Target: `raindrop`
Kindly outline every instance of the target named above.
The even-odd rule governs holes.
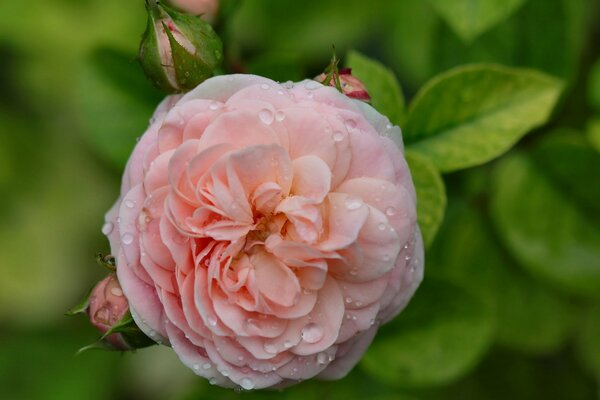
[[[264,349],[267,353],[271,354],[275,354],[277,353],[277,349],[274,345],[270,344],[266,344],[264,345]]]
[[[317,354],[317,363],[322,365],[327,363],[329,360],[329,358],[327,354],[323,352]]]
[[[218,382],[217,381],[216,378],[213,377],[209,379],[209,384],[214,385]]]
[[[264,83],[260,85],[261,89],[266,90],[270,89],[270,86],[268,84]]]
[[[333,140],[337,142],[339,142],[343,140],[344,139],[344,135],[343,132],[339,131],[335,131],[333,135]]]
[[[281,90],[278,90],[277,93],[278,95],[282,95],[285,93]]]
[[[229,371],[226,369],[224,369],[220,371],[221,374],[226,377],[229,376]]]
[[[275,114],[275,119],[280,122],[284,120],[285,118],[285,113],[282,111],[277,111]]]
[[[207,320],[207,321],[209,325],[215,327],[217,323],[216,319],[212,317],[208,317]]]
[[[349,210],[355,210],[361,207],[362,205],[362,200],[356,197],[348,197],[345,201],[346,208]]]
[[[350,275],[354,276],[357,275],[358,272],[357,269],[353,268],[355,269],[351,269],[350,271]]]
[[[380,231],[384,231],[386,228],[387,227],[385,223],[380,223],[379,225],[378,223],[378,228]]]
[[[392,124],[388,122],[386,126],[387,129],[389,130],[393,128],[393,125]]]
[[[209,109],[212,110],[217,110],[220,106],[220,104],[216,101],[212,101],[209,105]]]
[[[310,323],[303,327],[301,334],[304,341],[310,343],[315,343],[319,341],[323,338],[323,332],[320,326],[314,323]]]
[[[123,296],[123,292],[120,288],[116,287],[112,287],[110,291],[112,295],[116,296],[117,297],[121,297]]]
[[[211,368],[213,366],[209,363],[204,363],[202,367],[203,369],[207,370]]]
[[[311,80],[305,84],[305,88],[308,90],[314,90],[320,87],[320,84],[315,81]]]
[[[244,356],[241,355],[237,357],[238,362],[239,361],[243,361],[244,360]]]
[[[281,85],[283,86],[287,89],[292,89],[294,87],[294,83],[290,80],[285,82]]]
[[[308,92],[307,95],[308,98],[313,98],[314,96],[315,95],[311,92]]]
[[[197,371],[201,368],[200,367],[199,364],[194,364],[193,367],[194,370]]]
[[[345,122],[347,129],[352,130],[356,128],[357,126],[356,122],[354,120],[350,119],[349,119],[345,121]]]
[[[252,390],[254,387],[254,382],[249,378],[243,378],[240,383],[241,387],[246,390]]]
[[[352,303],[352,301],[353,301],[351,297],[346,297],[345,299],[346,303]]]
[[[394,216],[396,213],[396,209],[393,207],[389,207],[385,210],[385,214],[388,216]]]
[[[291,341],[287,340],[284,343],[284,347],[287,348],[291,348],[293,345]]]
[[[102,227],[101,231],[104,235],[108,235],[112,232],[114,228],[114,224],[111,222],[106,222]]]
[[[274,116],[273,112],[271,110],[267,109],[262,109],[258,114],[259,118],[264,124],[269,125],[273,122]]]
[[[125,204],[126,207],[131,209],[132,208],[135,206],[135,202],[131,200],[127,200],[126,199]]]
[[[126,245],[128,245],[132,243],[134,239],[133,235],[129,233],[127,233],[122,236],[122,242]]]
[[[357,307],[361,307],[363,305],[362,302],[358,301],[356,301],[355,304]]]

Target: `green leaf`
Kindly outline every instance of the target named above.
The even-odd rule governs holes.
[[[91,146],[103,158],[119,169],[123,167],[135,144],[136,138],[144,133],[154,109],[163,97],[161,93],[153,88],[132,56],[113,49],[99,48],[91,56],[80,77],[80,106],[83,117],[84,133]]]
[[[589,310],[580,329],[576,344],[576,351],[579,359],[585,368],[589,370],[600,381],[600,304],[597,304]]]
[[[600,118],[595,118],[588,122],[586,133],[588,140],[592,146],[596,151],[600,153]]]
[[[482,300],[459,286],[428,277],[424,282],[405,311],[391,323],[385,325],[367,353],[361,365],[369,373],[383,382],[404,387],[422,387],[445,384],[458,378],[471,370],[485,354],[491,342],[493,334],[493,320]]]
[[[490,312],[497,322],[496,327],[496,340],[504,346],[533,354],[546,354],[554,351],[565,343],[573,325],[572,310],[568,302],[558,294],[523,273],[499,246],[482,215],[471,206],[459,198],[452,198],[450,202],[445,220],[435,241],[427,256],[427,268],[430,275],[447,279],[466,287],[484,299],[490,308]]]
[[[404,100],[401,88],[395,75],[391,70],[379,62],[369,58],[355,51],[352,51],[347,54],[346,66],[352,68],[352,74],[362,81],[366,87],[368,92],[371,97],[373,107],[386,116],[396,125],[401,125],[403,120],[404,112]]]
[[[456,0],[452,1],[444,0],[429,0],[432,7],[452,28],[456,34],[460,36],[465,42],[470,42],[482,33],[488,30],[506,18],[518,8],[519,8],[525,0]]]
[[[595,109],[596,111],[600,111],[600,58],[594,64],[591,69],[588,79],[588,85],[587,89],[588,99],[589,105]]]
[[[533,274],[571,293],[584,296],[600,297],[600,225],[593,215],[580,209],[569,191],[560,187],[559,182],[546,175],[548,166],[536,165],[532,160],[520,153],[515,153],[498,165],[493,178],[492,215],[494,223],[501,238],[520,264]],[[592,175],[585,179],[574,177],[573,185],[594,185]],[[576,159],[572,159],[573,164],[580,161]]]
[[[504,153],[530,130],[546,122],[561,92],[562,85],[560,81],[547,75],[531,70],[515,69],[489,64],[480,64],[460,67],[433,78],[429,83],[424,86],[410,105],[408,118],[405,128],[405,139],[411,149],[428,156],[443,173],[482,164]]]
[[[444,183],[438,171],[429,159],[411,151],[407,151],[405,156],[410,168],[417,195],[417,213],[418,223],[422,232],[425,245],[427,247],[432,243],[442,222],[446,205],[446,196]]]
[[[90,298],[93,288],[91,288],[80,302],[68,310],[65,314],[67,316],[72,316],[84,313],[86,313],[89,306]]]

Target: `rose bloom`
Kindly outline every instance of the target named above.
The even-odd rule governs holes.
[[[213,77],[182,97],[170,96],[161,104],[133,152],[124,172],[120,198],[108,213],[103,231],[108,237],[117,262],[117,274],[137,325],[152,339],[171,346],[185,365],[214,384],[247,389],[286,386],[313,377],[337,379],[348,373],[364,353],[380,325],[397,315],[410,299],[423,277],[423,246],[416,220],[414,188],[403,153],[400,129],[366,103],[350,99],[334,89],[313,81],[281,84],[251,74]]]

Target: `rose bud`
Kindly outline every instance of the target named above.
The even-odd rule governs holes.
[[[376,334],[379,326],[393,318],[407,305],[423,276],[423,245],[416,219],[416,194],[403,151],[401,131],[368,104],[347,97],[335,89],[312,80],[282,84],[257,76],[240,74],[212,77],[182,97],[168,97],[158,108],[149,127],[135,147],[124,172],[120,196],[104,220],[120,283],[139,328],[170,345],[185,365],[214,384],[242,389],[281,388],[310,378],[339,379],[356,365]]]
[[[329,75],[329,80],[327,73],[322,73],[313,79],[317,81],[330,86],[335,87],[339,84],[341,90],[346,96],[366,102],[370,104],[371,98],[366,89],[365,85],[357,78],[351,74],[351,68],[340,68],[339,70],[335,70],[332,75]]]
[[[102,337],[97,342],[83,348],[79,352],[95,348],[119,350],[123,351],[146,347],[155,343],[136,327],[130,313],[128,302],[114,273],[112,273],[97,284],[82,303],[72,308],[66,315],[75,315],[81,313],[87,314],[92,324],[102,333]],[[105,256],[98,261],[103,263],[111,256]]]
[[[161,4],[155,0],[146,0],[146,6],[148,13],[148,24],[142,39],[139,58],[144,72],[156,87],[168,93],[178,93],[188,91],[214,74],[215,70],[221,65],[223,57],[222,44],[218,36],[207,22],[198,17],[177,12]]]
[[[216,16],[218,12],[219,6],[219,0],[170,0],[170,4],[179,10],[190,14],[199,16],[208,22],[214,22]]]

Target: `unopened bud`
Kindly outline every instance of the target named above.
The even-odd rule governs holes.
[[[199,16],[208,22],[214,22],[219,8],[219,0],[170,0],[170,4],[171,4],[176,8],[182,11],[190,14]]]
[[[183,14],[161,4],[156,0],[146,0],[146,6],[148,13],[148,23],[140,47],[140,61],[144,71],[156,87],[168,93],[179,93],[191,90],[205,80],[213,76],[216,69],[221,65],[223,57],[222,45],[221,41],[208,22],[196,16]]]
[[[329,73],[323,73],[314,78],[315,80],[336,88],[339,83],[339,89],[341,89],[342,93],[351,98],[357,99],[368,103],[372,100],[366,89],[365,85],[356,77],[351,74],[351,68],[340,68],[338,71],[336,67],[336,70]]]

